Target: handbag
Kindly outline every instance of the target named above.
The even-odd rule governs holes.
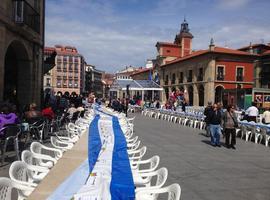
[[[234,123],[234,127],[236,128],[240,127],[238,126],[238,122],[236,122],[234,118],[232,116],[230,112],[229,113],[229,114],[232,119]]]

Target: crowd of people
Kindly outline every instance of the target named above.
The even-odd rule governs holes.
[[[227,148],[235,149],[236,141],[236,128],[239,127],[237,116],[235,110],[236,109],[234,105],[228,105],[226,109],[223,109],[222,103],[214,103],[208,102],[208,106],[206,107],[204,111],[206,126],[206,132],[207,136],[211,137],[211,145],[221,147],[220,142],[220,135],[223,134],[225,138],[225,144]],[[241,115],[240,120],[245,120],[251,122],[257,123],[259,114],[259,111],[257,107],[255,102],[252,102],[252,104],[247,110],[242,112]],[[265,110],[262,115],[262,124],[270,124],[270,113],[269,108],[265,108]]]
[[[55,120],[58,116],[62,116],[64,114],[68,116],[72,116],[75,112],[83,112],[85,105],[95,101],[95,97],[92,93],[87,97],[83,97],[82,95],[72,94],[70,95],[66,93],[62,95],[61,93],[55,94],[51,92],[45,95],[43,107],[38,107],[35,101],[21,108],[19,108],[15,105],[11,103],[5,102],[0,103],[0,130],[7,125],[14,124],[25,123],[32,124],[36,122],[37,120],[42,119],[50,121]]]

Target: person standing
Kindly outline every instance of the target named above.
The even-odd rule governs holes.
[[[235,128],[238,127],[238,123],[236,115],[234,111],[235,107],[231,105],[230,104],[227,108],[227,111],[224,113],[223,118],[223,122],[222,120],[223,125],[223,129],[225,134],[225,144],[227,148],[230,148],[235,149],[236,139],[236,132]]]
[[[208,102],[208,106],[205,108],[204,112],[205,118],[204,120],[206,124],[205,130],[206,128],[206,136],[209,137],[211,136],[212,138],[210,130],[209,118],[209,115],[212,109],[212,102]]]
[[[265,109],[265,110],[262,116],[262,122],[265,124],[270,124],[270,114],[269,107],[268,107],[266,108]]]
[[[259,114],[258,108],[256,107],[256,103],[254,102],[252,102],[252,106],[247,109],[246,112],[246,113],[248,117],[248,121],[252,121],[256,122],[257,117]]]
[[[222,147],[220,145],[221,124],[222,115],[220,110],[218,110],[218,107],[216,103],[214,105],[213,103],[213,108],[209,113],[209,122],[211,134],[212,135],[211,140],[211,144],[214,146]]]

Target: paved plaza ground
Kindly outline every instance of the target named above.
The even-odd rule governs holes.
[[[168,168],[169,174],[168,179],[166,184],[179,183],[182,189],[182,194],[181,199],[192,200],[270,200],[270,156],[269,158],[270,149],[261,144],[255,144],[252,142],[246,142],[237,137],[236,150],[228,149],[223,146],[221,148],[217,147],[212,147],[209,143],[209,139],[203,135],[203,131],[196,130],[192,128],[186,127],[166,121],[158,120],[136,114],[135,125],[135,134],[138,135],[143,144],[147,146],[147,154],[145,158],[155,155],[159,155],[161,159],[160,167],[164,167]]]

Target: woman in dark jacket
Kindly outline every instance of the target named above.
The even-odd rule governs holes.
[[[222,120],[223,125],[223,129],[225,132],[225,143],[227,148],[231,148],[235,149],[236,139],[236,132],[235,128],[238,127],[238,121],[236,115],[234,111],[235,107],[231,105],[230,104],[227,108],[227,111],[224,113],[223,118],[223,122]]]

